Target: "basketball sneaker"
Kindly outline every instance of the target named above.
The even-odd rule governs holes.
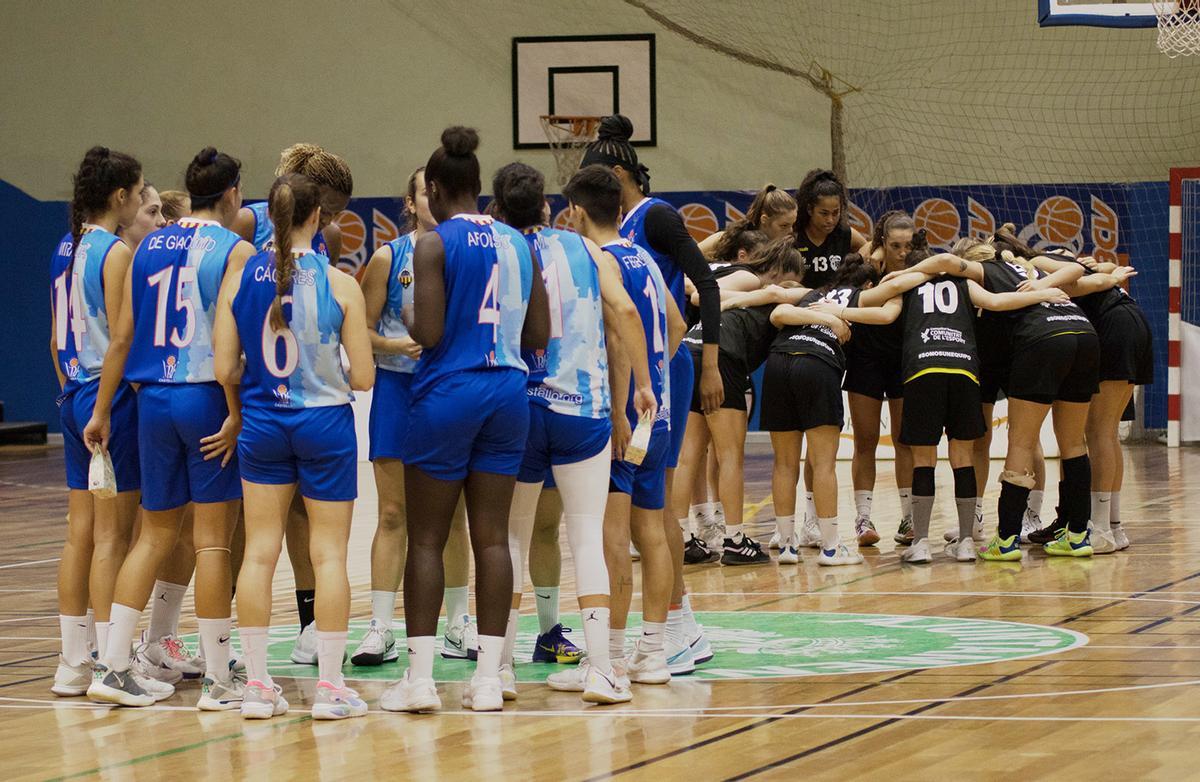
[[[997,534],[984,546],[978,549],[979,558],[989,561],[1021,561],[1023,554],[1020,547],[1019,535],[1014,535],[1003,539]]]
[[[283,696],[281,687],[276,684],[269,687],[259,680],[251,680],[244,686],[243,699],[240,709],[240,713],[243,719],[266,719],[276,716],[280,716],[287,713],[289,705]]]
[[[490,711],[502,711],[503,705],[502,683],[498,677],[484,677],[476,675],[464,686],[462,702],[463,707],[477,712]]]
[[[142,707],[151,705],[156,702],[154,696],[142,688],[131,670],[121,671],[111,670],[101,664],[96,666],[92,681],[86,691],[87,696],[91,701],[111,703],[131,707]]]
[[[911,545],[914,537],[911,514],[902,518],[899,524],[897,533],[893,537],[894,542],[904,546]]]
[[[722,565],[733,566],[763,564],[771,561],[768,553],[762,550],[761,545],[751,538],[740,534],[737,538],[724,538],[721,560]]]
[[[715,517],[709,516],[704,516],[697,519],[697,528],[698,536],[710,550],[715,550],[719,549],[724,539],[724,526],[723,522],[718,522]]]
[[[77,696],[86,694],[92,681],[93,675],[93,664],[90,658],[86,662],[71,666],[60,654],[51,692],[59,696],[66,697]]]
[[[869,517],[860,515],[856,517],[854,524],[857,542],[860,547],[865,546],[873,546],[880,540],[880,536]]]
[[[518,698],[517,683],[514,670],[512,665],[506,663],[500,666],[499,671],[499,676],[501,683],[503,700],[508,701],[514,701]]]
[[[1118,551],[1129,548],[1131,544],[1130,540],[1124,531],[1123,525],[1114,524],[1111,528],[1116,546]]]
[[[145,660],[144,649],[146,644],[140,644],[131,652],[129,670],[139,685],[157,701],[161,701],[171,697],[175,692],[175,687],[170,683],[154,677],[152,674],[161,672],[161,669],[153,668]]]
[[[531,662],[566,664],[575,664],[580,662],[584,655],[583,651],[576,646],[564,636],[572,631],[559,623],[544,634],[539,634],[536,640]]]
[[[685,544],[684,551],[684,564],[706,564],[720,559],[721,555],[718,553],[709,549],[706,543],[701,539],[692,534],[689,539]]]
[[[800,529],[798,542],[799,547],[812,548],[820,548],[821,544],[821,536],[819,526],[816,519],[806,515]]]
[[[917,540],[907,549],[900,554],[900,561],[916,564],[927,564],[932,561],[927,538],[922,538]]]
[[[245,684],[238,677],[232,676],[227,680],[214,680],[206,676],[202,679],[201,688],[201,694],[197,702],[197,709],[201,711],[224,711],[240,708],[243,699]]]
[[[1110,531],[1093,530],[1091,534],[1092,538],[1092,542],[1093,554],[1108,554],[1115,553],[1118,549],[1114,533]]]
[[[429,712],[441,710],[442,704],[433,679],[411,679],[411,669],[407,669],[400,680],[385,689],[380,698],[380,706],[384,711],[399,712]]]
[[[1066,521],[1059,516],[1053,523],[1028,534],[1028,543],[1039,545],[1044,545],[1051,542],[1056,539],[1059,533],[1066,528]]]
[[[376,620],[372,619],[364,637],[351,657],[351,664],[358,666],[378,666],[385,662],[390,662],[398,660],[399,654],[392,629],[385,627]]]
[[[661,649],[655,652],[643,652],[638,643],[627,664],[625,672],[631,682],[653,685],[670,683],[671,674],[668,668],[665,649]]]
[[[586,685],[581,697],[584,702],[599,704],[612,704],[628,702],[632,700],[632,694],[629,688],[622,685],[614,671],[604,673],[593,667],[588,666]]]
[[[835,566],[854,565],[863,563],[864,559],[857,551],[851,552],[845,544],[840,544],[832,549],[822,549],[817,558],[817,564],[821,566]]]
[[[327,681],[322,680],[317,683],[311,715],[314,720],[337,720],[367,715],[368,709],[366,702],[361,699],[356,691],[345,686],[338,687]]]
[[[771,537],[768,544],[768,550],[782,550],[783,540],[778,530],[776,530]]]
[[[976,544],[972,538],[964,538],[966,539],[952,541],[946,544],[944,551],[946,555],[960,562],[973,562],[977,559]]]
[[[293,663],[307,665],[318,665],[316,630],[316,622],[311,622],[303,628],[297,636],[290,654],[290,658]]]
[[[612,659],[613,674],[619,685],[626,689],[631,689],[631,682],[628,671],[628,661],[624,658]]]
[[[668,634],[665,639],[664,647],[669,672],[675,676],[691,674],[695,671],[695,656],[693,648],[686,640]]]
[[[692,652],[692,660],[695,665],[706,663],[714,657],[711,646],[704,632],[704,628],[695,621],[694,615],[689,614],[684,617],[682,628],[683,637],[688,640],[688,644]]]
[[[464,614],[454,621],[448,623],[443,638],[441,657],[448,659],[463,659],[476,660],[478,655],[478,636],[476,628],[468,614]]]
[[[798,564],[800,559],[794,535],[788,539],[781,547],[777,560],[779,564]]]
[[[197,654],[193,654],[176,635],[170,634],[154,641],[147,639],[145,631],[141,639],[144,646],[143,659],[152,666],[178,672],[182,678],[199,678],[204,674],[205,666],[203,658]],[[181,678],[165,678],[152,674],[154,678],[174,684]]]
[[[1022,543],[1033,543],[1029,536],[1041,530],[1042,526],[1042,522],[1038,513],[1027,507],[1023,516],[1020,537]]]
[[[1043,545],[1044,552],[1052,556],[1089,557],[1094,553],[1089,531],[1085,530],[1079,533],[1073,533],[1065,528],[1054,541]]]

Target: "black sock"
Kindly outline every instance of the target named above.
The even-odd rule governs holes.
[[[1063,479],[1060,485],[1064,493],[1060,497],[1060,501],[1069,531],[1079,533],[1086,530],[1091,511],[1090,504],[1091,471],[1089,455],[1084,455],[1062,460],[1061,465]]]
[[[960,499],[973,498],[977,496],[975,469],[971,464],[967,466],[953,469],[953,474],[955,490],[955,498]]]
[[[1031,489],[1001,480],[1001,492],[998,505],[998,536],[1003,539],[1020,534],[1022,520]]]
[[[299,615],[300,627],[302,630],[314,621],[315,594],[315,590],[295,590],[296,602]]]

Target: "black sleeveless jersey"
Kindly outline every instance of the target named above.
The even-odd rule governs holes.
[[[745,264],[724,264],[717,266],[709,265],[714,279],[718,280],[735,272],[742,270],[750,272],[757,276],[757,272],[749,266]],[[692,303],[689,296],[683,315],[685,322],[689,329],[699,323],[700,319],[700,309]]]
[[[1011,312],[1010,319],[1012,330],[1012,347],[1014,354],[1040,340],[1057,335],[1073,333],[1096,333],[1086,314],[1075,303],[1057,304],[1043,302]],[[1021,265],[999,260],[982,263],[985,274],[985,287],[990,291],[999,293],[1016,291],[1018,286],[1029,277]],[[1034,274],[1039,278],[1045,275],[1034,269]]]
[[[744,365],[748,374],[753,371],[765,361],[776,334],[776,329],[770,322],[770,315],[776,305],[769,304],[752,307],[727,310],[721,313],[720,351],[722,355]],[[685,334],[684,341],[693,352],[699,352],[702,348],[702,328],[698,323]]]
[[[815,289],[822,288],[831,282],[841,264],[842,258],[851,252],[851,229],[847,226],[839,224],[819,245],[812,242],[803,229],[798,233],[795,246],[805,258],[805,270],[803,278],[803,286]]]
[[[906,383],[919,375],[930,372],[956,372],[968,375],[977,381],[979,371],[974,329],[975,311],[970,299],[968,285],[965,279],[942,274],[904,293],[901,319],[903,326],[903,350],[902,377]]]
[[[1099,325],[1106,316],[1119,308],[1128,307],[1141,309],[1134,299],[1120,286],[1071,299],[1084,313],[1094,326]],[[1085,276],[1096,273],[1089,269],[1085,272]]]
[[[845,356],[841,344],[832,330],[825,326],[814,324],[788,325],[780,329],[770,348],[772,353],[803,354],[811,355],[821,359],[840,372],[845,371]],[[813,290],[800,301],[799,306],[804,307],[822,301],[835,303],[841,306],[857,307],[860,290],[854,288],[846,287],[821,292]]]

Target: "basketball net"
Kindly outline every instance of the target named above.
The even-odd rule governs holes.
[[[1157,45],[1161,52],[1172,58],[1191,55],[1200,52],[1200,2],[1196,0],[1152,0],[1158,22],[1158,34]]]
[[[595,139],[600,124],[601,116],[541,115],[540,120],[556,162],[558,182],[560,186],[565,186],[578,169],[587,145]]]

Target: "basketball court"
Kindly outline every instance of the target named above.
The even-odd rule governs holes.
[[[97,118],[94,133],[60,132],[33,107],[80,83],[82,64],[56,66],[45,53],[65,44],[48,31],[80,14],[70,3],[28,10],[32,44],[10,34],[11,62],[41,54],[46,73],[24,86],[16,116],[29,118],[0,177],[17,260],[40,270],[62,233],[69,185],[62,153],[118,137],[170,188],[182,161],[211,138],[245,153],[248,201],[265,195],[277,149],[309,134],[344,152],[358,182],[350,205],[335,218],[343,241],[336,265],[359,278],[374,250],[403,234],[403,182],[436,144],[435,126],[464,123],[480,129],[485,205],[492,172],[511,159],[529,162],[546,175],[551,225],[566,228],[566,201],[559,195],[606,114],[625,114],[635,127],[630,141],[653,171],[653,191],[678,209],[697,242],[745,215],[754,192],[768,180],[791,190],[809,168],[829,166],[850,184],[847,223],[866,235],[884,211],[904,209],[939,251],[964,238],[988,238],[1006,221],[1033,247],[1060,247],[1139,270],[1127,288],[1145,312],[1154,336],[1155,382],[1135,391],[1133,420],[1123,425],[1122,524],[1133,546],[1108,556],[1056,559],[1029,545],[1022,562],[958,562],[942,554],[942,532],[957,529],[948,463],[938,464],[930,566],[901,563],[892,428],[885,409],[872,513],[882,539],[850,567],[818,567],[815,549],[802,549],[799,565],[688,565],[684,573],[692,607],[715,652],[713,660],[661,687],[635,685],[632,703],[599,707],[543,683],[564,666],[529,662],[539,630],[528,578],[516,643],[518,697],[500,712],[476,713],[459,705],[474,663],[436,658],[434,672],[445,708],[431,715],[381,711],[379,695],[407,669],[402,600],[395,612],[400,661],[342,671],[371,709],[365,718],[326,723],[311,717],[318,668],[288,659],[299,628],[292,569],[283,555],[275,573],[268,667],[291,705],[287,715],[259,723],[195,709],[199,679],[184,679],[171,699],[135,710],[50,694],[60,645],[57,577],[66,531],[64,452],[46,353],[48,277],[18,278],[0,301],[7,318],[0,425],[0,779],[115,779],[684,779],[1200,779],[1194,752],[1200,733],[1200,481],[1200,245],[1200,6],[1195,1],[1006,0],[993,4],[927,0],[887,4],[607,0],[586,12],[557,3],[498,3],[494,18],[463,22],[458,11],[391,0],[337,10],[347,34],[299,24],[295,47],[315,52],[337,41],[303,77],[319,86],[316,103],[278,62],[259,61],[263,107],[252,138],[239,129],[252,113],[241,103],[183,125],[143,108],[144,129],[82,99]],[[379,499],[367,449],[368,391],[354,402],[361,462],[349,549],[351,651],[371,618],[371,552]],[[147,92],[193,78],[182,50],[146,47],[168,23],[192,30],[212,19],[196,11],[151,9],[144,24],[120,12],[112,36],[156,63]],[[765,546],[775,528],[771,445],[758,425],[759,374],[750,393],[744,508],[747,533]],[[221,3],[221,26],[234,26],[217,62],[289,30],[272,9]],[[983,519],[994,529],[1008,432],[1005,400],[998,403]],[[841,526],[854,529],[849,415],[837,466]],[[581,637],[572,557],[562,532],[561,622]],[[1046,519],[1053,519],[1060,467],[1050,423],[1041,434],[1046,457]],[[195,648],[198,630],[191,591],[183,604],[180,638]],[[97,55],[97,70],[130,78],[114,54]],[[627,639],[640,636],[641,594],[635,590]],[[221,101],[223,89],[205,84],[199,99]]]

